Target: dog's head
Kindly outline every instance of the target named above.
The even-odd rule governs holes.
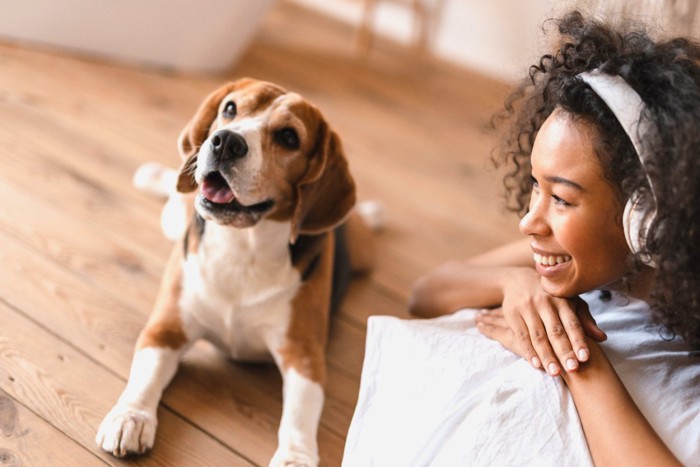
[[[281,221],[291,221],[291,243],[301,234],[316,234],[331,229],[344,219],[355,203],[355,187],[338,137],[331,129],[317,108],[301,97],[271,83],[247,79],[242,79],[223,86],[208,96],[181,134],[178,143],[183,162],[178,179],[178,191],[185,193],[199,190],[194,207],[204,219],[238,227],[251,227],[263,218]]]

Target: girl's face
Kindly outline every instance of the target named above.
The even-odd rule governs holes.
[[[622,209],[614,189],[604,175],[592,145],[597,133],[590,124],[573,118],[562,110],[555,110],[542,126],[535,140],[531,157],[533,187],[528,214],[520,221],[520,231],[530,237],[535,264],[545,291],[554,296],[567,297],[610,285],[621,278],[625,272],[626,258],[629,253],[620,220]]]

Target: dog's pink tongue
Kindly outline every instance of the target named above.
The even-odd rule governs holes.
[[[202,185],[201,190],[204,197],[211,202],[219,204],[224,204],[232,202],[235,198],[234,194],[228,186],[210,182],[206,179]]]

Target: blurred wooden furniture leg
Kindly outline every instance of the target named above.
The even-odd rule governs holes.
[[[431,42],[438,25],[444,5],[444,0],[383,0],[387,2],[393,2],[409,9],[412,17],[411,36],[411,47],[418,53],[425,54],[429,52]],[[356,49],[360,54],[365,55],[371,50],[375,37],[374,22],[377,7],[381,0],[363,0],[362,15],[356,35]]]
[[[356,48],[359,53],[363,55],[368,53],[372,46],[374,33],[373,26],[374,13],[378,2],[378,0],[363,0],[362,13],[361,21],[356,34]]]

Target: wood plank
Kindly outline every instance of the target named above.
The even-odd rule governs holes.
[[[65,125],[82,129],[94,139],[112,147],[124,157],[153,158],[169,161],[177,160],[175,141],[180,130],[186,121],[183,117],[191,114],[205,94],[219,83],[221,79],[201,78],[180,78],[93,60],[80,60],[67,54],[43,52],[32,48],[20,49],[1,44],[3,57],[0,100],[24,108],[43,112]],[[52,71],[27,74],[26,69]],[[203,89],[197,90],[196,82],[202,82]],[[81,85],[74,85],[78,79]]]
[[[68,137],[72,133],[62,134],[62,129],[50,124],[44,125],[46,121],[34,114],[28,114],[16,108],[0,104],[0,118],[9,122],[0,136],[0,157],[3,177],[20,186],[30,184],[29,191],[42,197],[49,202],[65,199],[70,202],[64,204],[66,212],[86,222],[98,224],[106,230],[120,233],[139,232],[139,242],[146,250],[167,252],[162,237],[157,228],[158,223],[157,204],[152,204],[150,212],[140,203],[131,201],[125,195],[131,174],[125,169],[110,177],[97,178],[83,168],[64,162],[61,158],[72,158],[80,162],[81,156],[80,138],[76,135],[74,140]],[[44,138],[30,138],[31,128],[44,128]],[[106,180],[120,179],[121,192],[115,193],[114,186],[108,186]],[[109,167],[103,167],[103,171],[110,171]],[[121,216],[113,216],[118,211]],[[70,141],[78,141],[77,145]]]
[[[187,423],[167,409],[159,410],[159,436],[153,451],[146,457],[115,462],[114,458],[99,449],[94,443],[95,429],[118,395],[123,382],[112,373],[11,308],[0,302],[0,319],[4,325],[0,341],[0,389],[50,423],[108,464],[163,465],[221,465],[226,462],[232,465],[251,465],[248,461],[226,448],[196,427]],[[36,339],[43,345],[26,345]]]
[[[92,465],[108,465],[110,464],[74,441],[43,419],[39,417],[0,388],[0,434],[2,441],[0,448],[0,465],[11,467],[18,467],[22,465],[80,467]]]
[[[365,329],[367,320],[371,315],[389,315],[407,319],[412,317],[408,312],[406,298],[390,294],[386,289],[375,283],[376,277],[371,275],[366,277],[356,277],[351,281],[346,295],[340,305],[338,314],[356,326]]]
[[[0,199],[12,199],[12,203],[7,203],[0,212],[0,229],[21,243],[40,253],[57,264],[79,274],[86,281],[108,289],[118,290],[146,313],[156,296],[157,286],[164,267],[165,260],[147,252],[134,241],[110,234],[94,224],[82,222],[78,219],[72,219],[67,215],[69,210],[60,203],[50,205],[34,194],[25,192],[12,181],[8,181],[0,175]]]

